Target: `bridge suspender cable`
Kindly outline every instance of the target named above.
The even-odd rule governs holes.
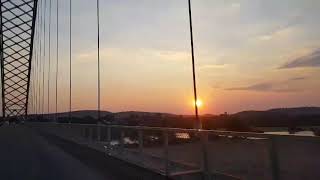
[[[39,35],[40,25],[39,27],[40,21],[40,13],[38,13],[37,14],[37,18],[36,35],[37,39],[36,43],[37,47],[37,50],[35,56],[36,54],[36,60],[34,64],[35,64],[35,68],[34,68],[36,73],[35,74],[35,80],[36,82],[35,87],[36,91],[35,94],[36,98],[35,107],[35,113],[37,118],[38,112],[38,65],[37,67],[38,61],[39,45]],[[41,6],[41,1],[39,1],[37,10],[38,10],[38,12],[40,11],[39,10]]]
[[[37,112],[36,111],[37,96],[36,91],[37,90],[36,88],[37,80],[36,82],[37,72],[36,65],[37,61],[38,45],[37,40],[38,42],[38,30],[37,25],[38,27],[38,21],[36,21],[35,29],[35,33],[34,37],[35,39],[34,50],[33,55],[34,53],[32,64],[33,68],[32,69],[32,114],[35,116]],[[38,19],[37,17],[36,19]],[[38,18],[38,15],[37,16]]]
[[[97,86],[98,91],[97,94],[98,92],[97,98],[98,98],[97,102],[98,114],[98,122],[100,122],[101,118],[101,99],[100,94],[101,90],[100,83],[100,7],[99,0],[97,0],[97,61],[98,77],[98,83],[97,81],[98,88]]]
[[[36,56],[37,50],[37,46],[35,42],[33,50],[33,55],[32,59],[31,64],[32,67],[30,72],[31,74],[30,84],[31,96],[31,101],[32,101],[29,106],[31,107],[27,109],[29,110],[28,114],[32,114],[34,117],[35,113],[35,107],[36,99],[35,90],[36,92],[35,85],[36,81],[35,76],[36,78],[35,72],[36,74],[35,68]],[[35,28],[34,36],[34,40],[36,43],[37,39],[37,28]],[[37,22],[36,20],[35,24],[36,22],[35,27],[37,26]]]
[[[37,83],[38,85],[37,78],[38,74],[37,71],[38,69],[37,64],[38,60],[39,44],[38,42],[39,40],[38,34],[39,30],[39,13],[37,13],[37,18],[35,29],[35,45],[36,49],[34,55],[33,68],[34,73],[33,77],[34,85],[33,83],[34,95],[34,104],[33,106],[35,118],[37,115],[37,99],[38,101],[37,92]],[[37,3],[37,9],[39,9],[39,3]]]
[[[29,98],[28,102],[27,106],[28,104],[28,109],[27,107],[28,111],[27,113],[28,115],[32,114],[33,110],[33,101],[34,103],[33,99],[34,101],[33,97],[34,98],[33,94],[34,90],[33,89],[34,85],[33,87],[34,82],[32,76],[33,78],[33,72],[34,72],[32,68],[29,73],[30,73],[30,84],[29,89],[30,87],[29,94],[30,94],[28,98]],[[33,53],[32,51],[33,55],[35,51],[35,48],[33,48]],[[34,56],[31,62],[32,63],[34,58]],[[32,64],[31,65],[32,67]]]
[[[44,26],[43,35],[43,47],[44,45],[43,51],[42,68],[42,120],[44,119],[45,107],[45,68],[46,52],[46,0],[44,0],[43,18],[43,28]]]
[[[40,36],[41,40],[40,46],[41,46],[40,56],[39,63],[39,91],[40,97],[39,106],[39,110],[42,118],[42,101],[43,97],[41,87],[42,89],[42,74],[41,76],[42,70],[43,54],[43,40],[44,42],[43,35],[43,28],[44,28],[43,26],[44,22],[43,17],[44,13],[43,15],[43,8],[44,10],[43,4],[44,4],[43,0],[40,1],[42,1],[41,22],[42,20],[41,27],[41,32]]]
[[[37,78],[38,75],[37,70],[38,53],[39,51],[39,42],[38,44],[39,39],[38,35],[39,31],[39,13],[36,13],[37,18],[36,16],[35,33],[35,41],[34,47],[35,47],[33,59],[34,58],[33,62],[32,60],[33,65],[32,63],[33,69],[32,67],[33,73],[33,79],[32,77],[33,85],[32,83],[33,91],[33,107],[32,105],[33,113],[34,117],[36,117],[37,113],[37,99],[38,101],[37,92],[37,83],[38,85]],[[37,3],[37,9],[39,9],[39,3]]]
[[[36,113],[38,117],[39,108],[38,110],[39,98],[39,87],[38,89],[39,85],[39,65],[38,67],[39,62],[40,42],[39,34],[40,30],[40,13],[37,14],[39,14],[38,17],[38,23],[37,28],[38,26],[37,35],[37,47],[36,60],[35,64],[36,68],[35,67],[36,75],[36,88],[35,86],[36,90]],[[39,7],[38,9],[40,9]]]
[[[47,36],[48,32],[48,26],[47,28],[48,20],[47,12],[48,6],[47,0],[45,0],[45,9],[44,14],[45,20],[44,18],[45,25],[44,23],[45,28],[44,33],[44,53],[43,70],[43,98],[44,96],[43,103],[43,110],[44,116],[43,115],[44,120],[46,117],[46,107],[45,109],[46,103],[45,105],[46,98],[45,100],[46,94],[46,90],[45,92],[46,86],[46,69],[48,57],[47,51],[48,49],[48,45],[47,47],[48,41],[47,42],[48,38]]]
[[[71,123],[72,119],[72,113],[71,115],[72,107],[72,0],[69,0],[70,4],[69,9],[70,7],[69,22],[69,28],[70,32],[69,47],[70,52],[69,53],[69,84],[69,123]]]
[[[35,42],[36,42],[34,46],[35,46],[34,51],[34,57],[33,55],[34,60],[32,62],[32,67],[33,65],[32,72],[33,70],[32,77],[32,83],[33,81],[32,86],[33,102],[32,104],[33,114],[36,115],[36,107],[35,109],[37,97],[36,96],[36,75],[37,77],[36,68],[37,56],[38,48],[37,43],[38,39],[37,35],[38,31],[37,24],[38,24],[36,21],[35,36]]]
[[[37,42],[38,47],[37,56],[36,67],[37,65],[36,72],[36,80],[37,84],[36,87],[37,91],[36,94],[37,98],[36,103],[36,109],[37,119],[40,111],[39,110],[39,100],[40,98],[39,91],[40,93],[39,88],[39,54],[41,51],[41,43],[40,45],[41,41],[40,37],[41,27],[41,13],[39,13],[40,12],[41,12],[42,1],[40,0],[38,4],[38,11],[37,15],[38,13],[38,22],[37,39],[38,39]]]
[[[55,88],[55,120],[57,123],[58,103],[58,84],[59,62],[59,0],[56,0],[56,68],[55,83],[56,87]]]
[[[40,0],[39,7],[39,9],[38,13],[40,10],[39,17],[39,22],[38,41],[39,50],[38,53],[37,70],[37,94],[38,99],[37,102],[37,106],[38,118],[39,116],[41,111],[40,106],[41,95],[40,86],[40,67],[42,48],[42,40],[41,36],[42,30],[42,8],[41,10],[42,4],[42,0]]]
[[[197,91],[196,76],[195,63],[194,50],[193,33],[192,17],[191,0],[188,0],[188,4],[189,18],[190,36],[191,49],[192,63],[193,81],[194,100],[194,102],[195,114],[197,126],[196,128],[202,129],[202,125],[200,120],[199,118],[197,102],[198,102]]]
[[[37,107],[38,111],[38,118],[41,116],[39,116],[41,113],[41,95],[41,84],[40,80],[41,74],[41,67],[42,45],[42,23],[43,25],[42,18],[42,7],[43,5],[42,0],[40,0],[40,4],[39,9],[40,13],[39,14],[39,29],[38,36],[39,46],[38,57],[37,68],[38,66],[37,75],[38,73],[37,79],[38,83],[37,87],[38,97]]]
[[[48,118],[50,118],[50,81],[51,65],[51,14],[52,0],[49,0],[49,25],[48,36],[49,40],[48,45],[49,43],[48,47],[49,45],[48,54],[48,81],[47,88],[48,86],[47,93],[47,108]]]
[[[33,90],[34,85],[33,72],[34,72],[32,68],[29,73],[30,73],[30,84],[29,89],[30,87],[29,94],[30,94],[28,98],[29,98],[28,105],[27,103],[28,107],[28,111],[27,113],[28,115],[33,114],[33,110],[34,98],[34,94],[33,96],[34,88]],[[35,51],[35,48],[33,48],[33,55]],[[33,63],[34,57],[33,58],[31,62],[32,63]],[[32,64],[31,65],[32,67]],[[27,116],[26,117],[27,119]]]
[[[40,0],[41,4],[41,14],[40,12],[41,17],[40,28],[41,31],[39,33],[40,44],[39,59],[39,65],[38,63],[39,69],[38,73],[39,79],[38,89],[39,93],[39,101],[38,105],[39,111],[39,116],[40,114],[42,118],[42,111],[41,107],[42,103],[41,103],[43,98],[42,97],[41,84],[42,86],[41,80],[41,76],[42,66],[41,66],[43,59],[42,55],[43,47],[43,37],[42,39],[43,29],[43,0]]]
[[[35,50],[33,58],[34,58],[32,66],[33,66],[33,77],[32,79],[34,83],[33,82],[33,87],[34,91],[33,94],[34,94],[33,98],[34,98],[33,108],[33,112],[34,116],[33,117],[37,116],[36,115],[36,98],[37,100],[36,93],[36,68],[37,54],[38,48],[37,44],[38,38],[37,40],[38,24],[38,12],[36,15],[37,17],[36,16],[35,32],[35,36],[34,34],[35,40],[35,44],[36,50]],[[38,2],[37,5],[38,6]],[[38,7],[36,8],[38,9]]]

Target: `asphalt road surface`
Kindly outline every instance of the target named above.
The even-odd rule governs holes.
[[[22,126],[3,125],[0,129],[0,179],[3,180],[103,180],[113,180],[112,176],[108,177],[105,173],[103,174],[87,166],[79,160],[68,154],[56,146],[51,144],[44,138],[26,127]]]

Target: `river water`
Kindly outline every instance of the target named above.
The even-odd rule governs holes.
[[[310,131],[299,131],[293,134],[291,134],[287,131],[275,131],[271,132],[265,132],[265,134],[270,134],[285,135],[289,135],[304,136],[315,136],[314,132]]]

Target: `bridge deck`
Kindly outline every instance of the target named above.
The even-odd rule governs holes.
[[[43,137],[23,126],[2,126],[0,129],[0,171],[1,179],[16,180],[26,179],[35,180],[39,179],[54,180],[58,179],[61,180],[67,180],[74,179],[89,180],[116,179],[110,175],[103,174],[87,166],[79,160],[68,154],[58,147],[52,144]]]

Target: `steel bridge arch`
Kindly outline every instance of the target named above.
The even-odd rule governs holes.
[[[28,112],[28,104],[30,88],[31,64],[33,52],[33,46],[35,27],[38,0],[1,0],[0,25],[0,51],[1,73],[2,104],[2,109],[3,117],[25,116]]]

